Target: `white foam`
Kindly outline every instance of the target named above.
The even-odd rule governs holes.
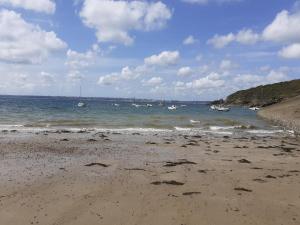
[[[247,131],[248,133],[255,134],[271,134],[282,133],[285,131],[283,130],[251,130]]]
[[[168,129],[164,129],[148,128],[94,128],[95,131],[103,131],[108,132],[106,131],[115,132],[169,132],[173,130]]]
[[[201,121],[191,120],[190,119],[190,123],[194,124],[199,123],[201,123]]]
[[[213,131],[224,130],[230,130],[231,129],[240,128],[240,126],[210,126],[209,129]]]
[[[192,128],[176,127],[174,127],[175,130],[180,131],[192,131]]]

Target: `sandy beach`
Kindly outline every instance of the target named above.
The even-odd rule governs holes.
[[[117,225],[155,225],[177,225],[261,224],[300,224],[300,142],[295,136],[256,136],[250,135],[246,137],[184,134],[175,133],[137,132],[120,133],[116,132],[72,132],[66,131],[44,132],[35,132],[3,131],[0,137],[0,224],[9,225],[41,224],[46,225],[112,224]]]
[[[259,110],[258,115],[273,122],[286,127],[293,130],[299,134],[300,134],[300,96],[296,96],[298,97],[291,98],[283,101],[283,102],[269,106],[264,108],[260,111]]]

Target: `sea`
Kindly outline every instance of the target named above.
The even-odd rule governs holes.
[[[209,106],[209,102],[185,101],[163,101],[132,99],[100,98],[53,97],[37,96],[0,96],[0,130],[32,130],[30,131],[40,130],[63,129],[78,130],[83,129],[106,130],[140,132],[190,132],[202,134],[207,133],[225,135],[230,135],[235,133],[262,134],[291,133],[280,127],[275,126],[260,118],[255,111],[251,111],[246,107],[232,107],[229,112],[220,112],[211,110]],[[83,101],[87,107],[77,107],[79,101]],[[172,105],[176,105],[177,109],[172,111],[167,108]]]

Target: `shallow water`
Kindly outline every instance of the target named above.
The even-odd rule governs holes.
[[[195,131],[210,132],[229,134],[233,132],[271,133],[281,132],[282,130],[269,124],[265,121],[259,118],[255,112],[243,107],[234,107],[228,112],[218,112],[210,110],[206,102],[164,102],[164,106],[160,106],[158,101],[149,101],[122,99],[86,98],[81,99],[88,105],[83,108],[77,108],[78,98],[58,97],[41,97],[19,96],[0,96],[0,126],[3,129],[15,128],[13,129],[30,128],[84,128],[109,129],[125,129],[150,131],[157,130]],[[170,111],[167,107],[174,104],[179,108],[174,111]],[[139,105],[139,107],[132,106],[133,103]],[[146,104],[152,104],[152,107],[147,107]]]

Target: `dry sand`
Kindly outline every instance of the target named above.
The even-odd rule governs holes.
[[[0,135],[0,225],[24,225],[28,224],[57,225],[84,225],[88,224],[119,225],[228,225],[254,224],[275,225],[300,224],[300,142],[294,137],[240,137],[186,136],[173,133],[157,134],[134,133],[130,134],[87,132],[89,133],[51,133],[47,132],[35,133],[6,132]]]

